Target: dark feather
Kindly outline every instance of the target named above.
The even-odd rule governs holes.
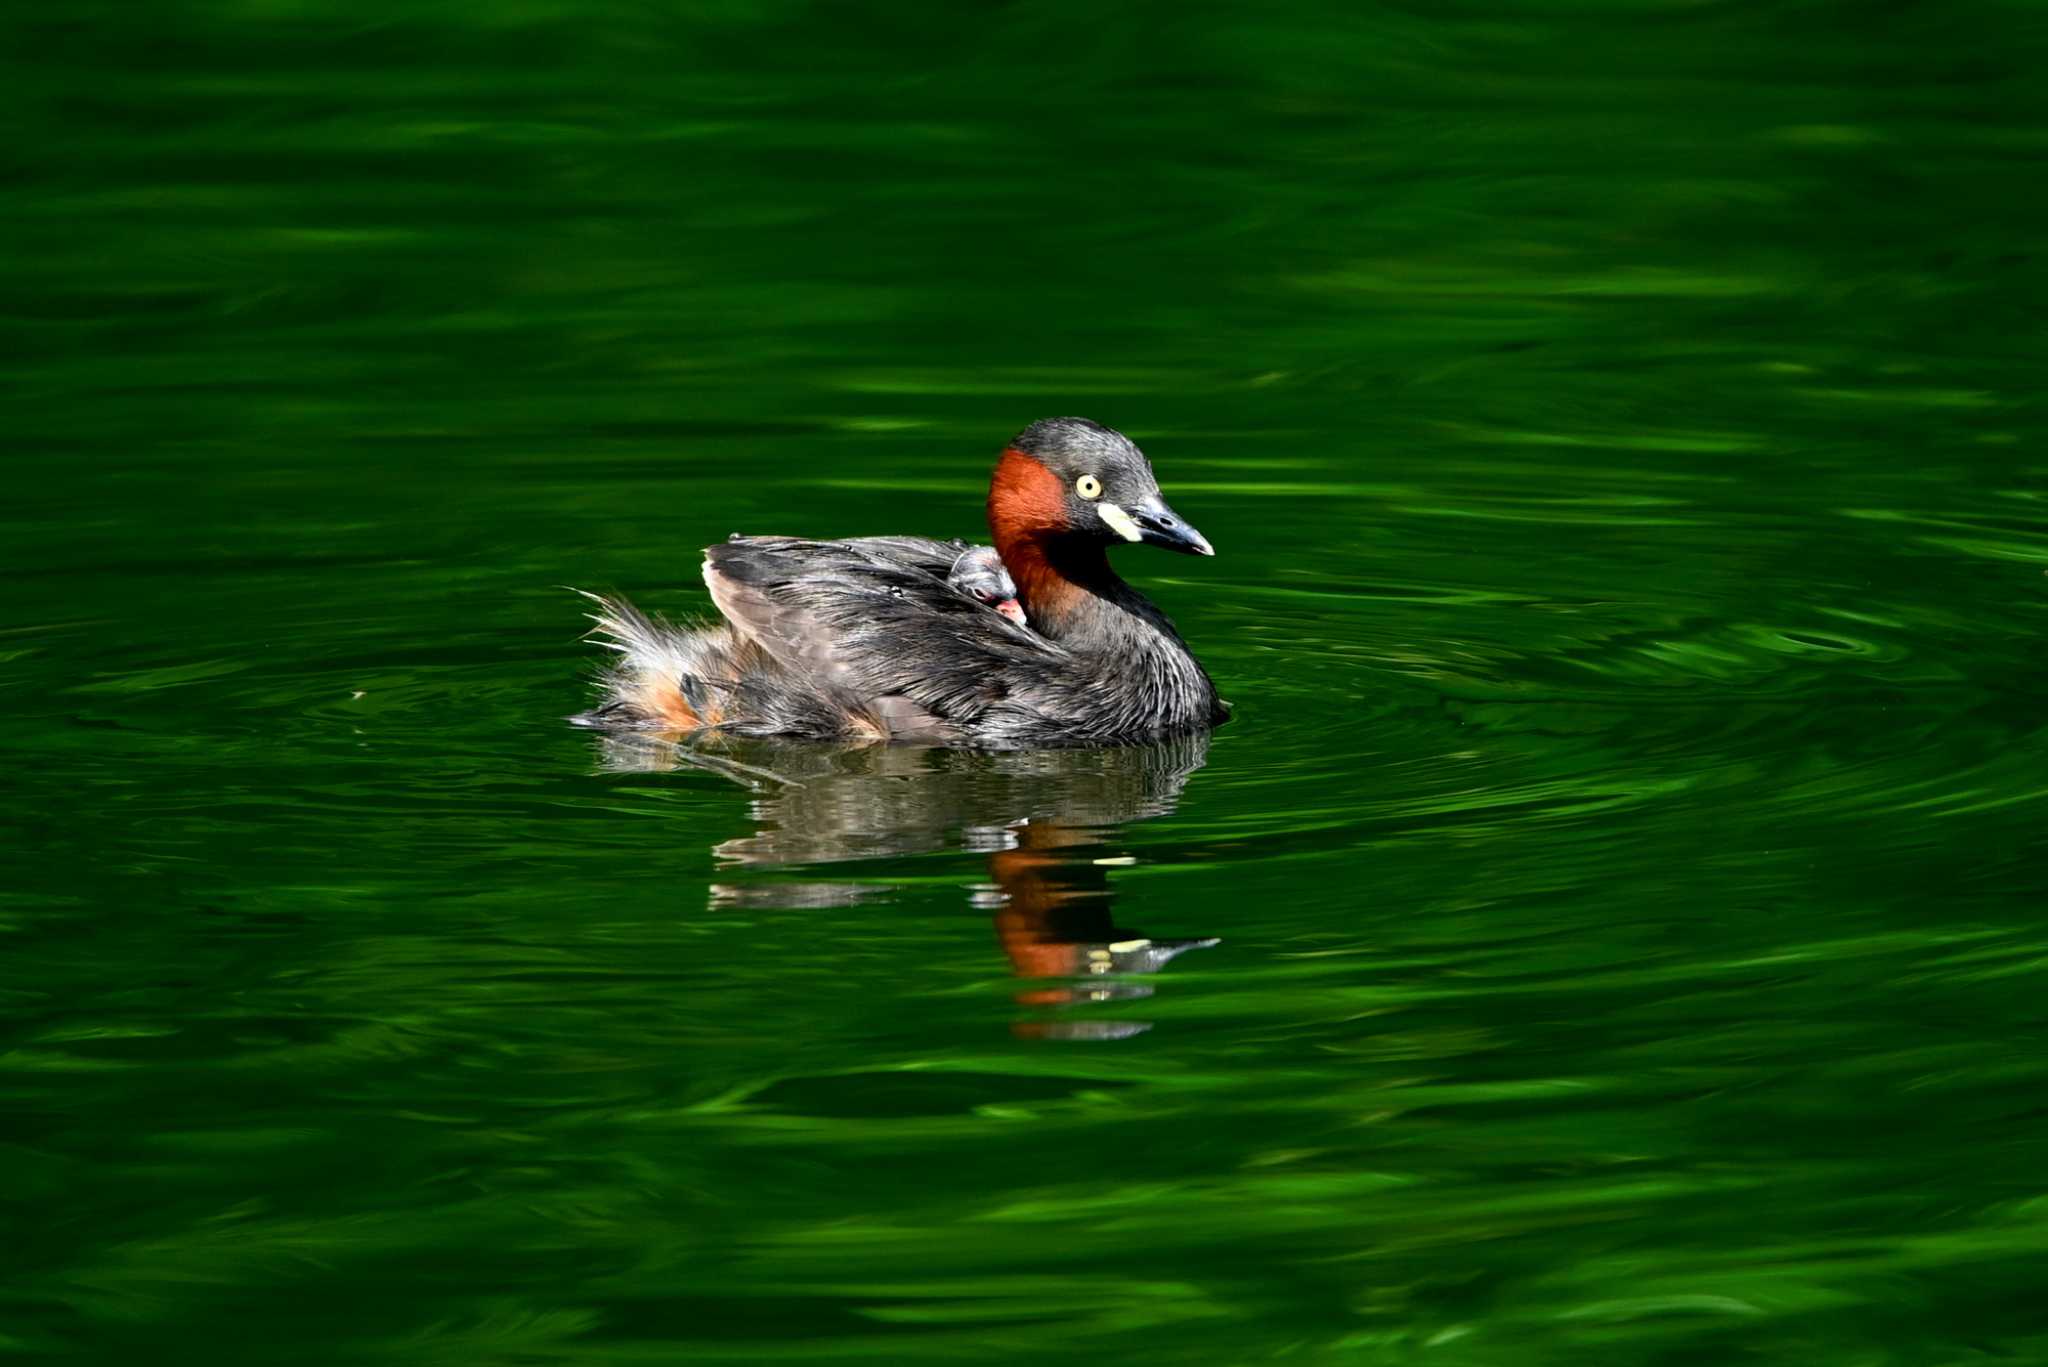
[[[905,708],[976,739],[1014,744],[1128,738],[1212,725],[1217,711],[1213,687],[1154,608],[1119,610],[1100,649],[1077,652],[1015,624],[940,580],[958,550],[915,538],[876,538],[839,542],[743,537],[707,551],[706,582],[726,619],[792,675],[807,677],[849,706]]]
[[[647,618],[622,600],[599,598],[596,634],[621,656],[605,677],[606,700],[579,721],[592,726],[719,731],[733,735],[962,741],[1001,747],[1131,740],[1203,729],[1225,719],[1212,684],[1158,610],[1112,575],[1087,630],[1059,642],[1017,625],[946,580],[965,543],[896,536],[833,541],[737,536],[707,549],[704,580],[726,622],[709,628],[676,627]]]

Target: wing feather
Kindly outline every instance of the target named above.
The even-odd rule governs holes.
[[[871,538],[841,543],[749,536],[707,548],[704,577],[711,596],[734,630],[754,642],[783,668],[884,722],[897,735],[970,722],[1007,697],[1013,685],[1066,661],[1067,651],[1012,622],[944,582],[961,545],[914,538]]]

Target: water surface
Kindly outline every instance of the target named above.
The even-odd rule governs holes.
[[[231,1363],[1015,1362],[1078,1352],[1129,1362],[1939,1363],[2048,1357],[2048,1142],[2043,1142],[2048,495],[2043,494],[2040,19],[2028,6],[957,7],[183,3],[17,11],[0,61],[18,103],[0,231],[10,495],[0,506],[2,836],[0,1348],[28,1359]],[[1047,756],[762,747],[704,763],[571,730],[594,664],[570,584],[700,611],[697,548],[730,532],[973,534],[992,453],[1026,421],[1076,411],[1130,431],[1219,557],[1119,553],[1195,645],[1238,713],[1209,743]]]

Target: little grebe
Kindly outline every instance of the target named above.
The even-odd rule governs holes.
[[[903,535],[827,541],[741,536],[707,548],[703,577],[724,624],[688,629],[649,619],[622,599],[596,596],[595,635],[621,657],[605,672],[601,704],[575,721],[593,727],[766,736],[885,739],[1019,746],[1125,741],[1206,729],[1229,717],[1213,684],[1163,613],[1110,569],[1105,551],[1119,541],[1146,542],[1188,554],[1213,555],[1209,542],[1167,507],[1143,452],[1120,432],[1071,416],[1034,422],[1004,448],[991,480],[987,508],[996,550],[1034,631],[997,613],[955,580],[962,545]]]

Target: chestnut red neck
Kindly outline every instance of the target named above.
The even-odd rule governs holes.
[[[1055,473],[1037,459],[1014,448],[1005,448],[991,477],[987,514],[1000,553],[1005,542],[1053,535],[1069,530],[1064,484]]]
[[[1100,542],[1075,533],[1068,518],[1065,483],[1037,459],[1012,447],[1003,452],[991,480],[988,516],[996,548],[1018,588],[1018,595],[1030,622],[1051,634],[1057,634],[1116,581]]]

